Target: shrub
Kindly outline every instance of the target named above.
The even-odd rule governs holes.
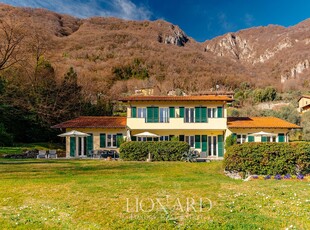
[[[188,143],[184,142],[171,141],[159,142],[140,142],[132,141],[123,143],[120,147],[120,158],[124,160],[133,161],[144,161],[148,158],[148,154],[151,153],[152,160],[157,161],[180,161],[182,157],[184,152],[188,152],[189,148]]]
[[[232,135],[230,135],[226,138],[225,145],[225,149],[226,149],[233,145],[237,144],[237,140],[236,136],[235,136],[231,134]]]
[[[240,145],[234,145],[228,148],[224,158],[224,166],[226,171],[235,171],[253,174],[270,175],[274,175],[279,174],[283,175],[287,174],[308,173],[310,172],[310,143],[291,143],[293,144],[285,143],[245,143]]]
[[[5,128],[3,124],[1,122],[0,124],[0,146],[12,146],[13,144],[13,136],[11,134],[7,133]]]

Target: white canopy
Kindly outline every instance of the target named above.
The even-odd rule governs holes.
[[[148,132],[144,132],[140,133],[133,136],[140,137],[160,137],[158,135]]]
[[[89,134],[81,132],[74,130],[67,132],[59,135],[57,136],[64,137],[68,136],[73,137],[85,137],[90,136]]]
[[[265,132],[264,131],[260,131],[260,132],[250,134],[250,135],[257,136],[277,136],[277,134]]]

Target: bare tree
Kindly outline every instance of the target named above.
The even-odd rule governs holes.
[[[9,20],[0,19],[0,71],[5,69],[8,68],[21,60],[21,56],[19,52],[21,47],[21,44],[25,36],[25,35],[22,30],[22,25],[18,23],[15,23],[14,19],[10,18],[9,19]]]

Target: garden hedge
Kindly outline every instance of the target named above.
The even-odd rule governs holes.
[[[287,173],[292,174],[301,173],[306,174],[310,173],[310,143],[298,142],[300,143],[245,143],[243,144],[230,146],[227,150],[224,157],[224,166],[226,171],[234,171],[252,174],[266,175],[287,174]]]
[[[120,158],[124,160],[131,161],[144,161],[148,158],[148,154],[151,153],[152,160],[157,161],[177,161],[181,160],[184,152],[188,152],[190,147],[187,142],[176,141],[154,142],[145,142],[132,141],[121,144],[120,149]]]

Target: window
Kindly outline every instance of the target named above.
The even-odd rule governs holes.
[[[137,111],[138,112],[137,117],[140,118],[145,118],[146,116],[146,108],[138,108]]]
[[[147,141],[147,138],[145,137],[137,137],[137,141]]]
[[[107,137],[107,147],[117,147],[117,135],[115,134],[108,134]]]
[[[267,142],[276,142],[276,136],[267,136],[266,139],[267,137]]]
[[[169,108],[160,108],[159,111],[160,117],[159,122],[162,123],[168,123],[169,121]]]
[[[160,136],[160,141],[169,141],[169,136]]]
[[[217,118],[217,108],[208,108],[208,117],[211,118]]]
[[[185,122],[188,123],[193,123],[194,121],[194,113],[195,115],[194,110],[195,112],[194,108],[185,108]]]
[[[211,156],[217,156],[217,136],[208,136],[208,155]]]
[[[241,144],[246,142],[246,135],[244,134],[237,134],[237,141],[236,139],[237,143],[237,144]]]
[[[194,147],[195,145],[195,136],[185,136],[185,142],[186,142],[191,146],[189,147]]]

